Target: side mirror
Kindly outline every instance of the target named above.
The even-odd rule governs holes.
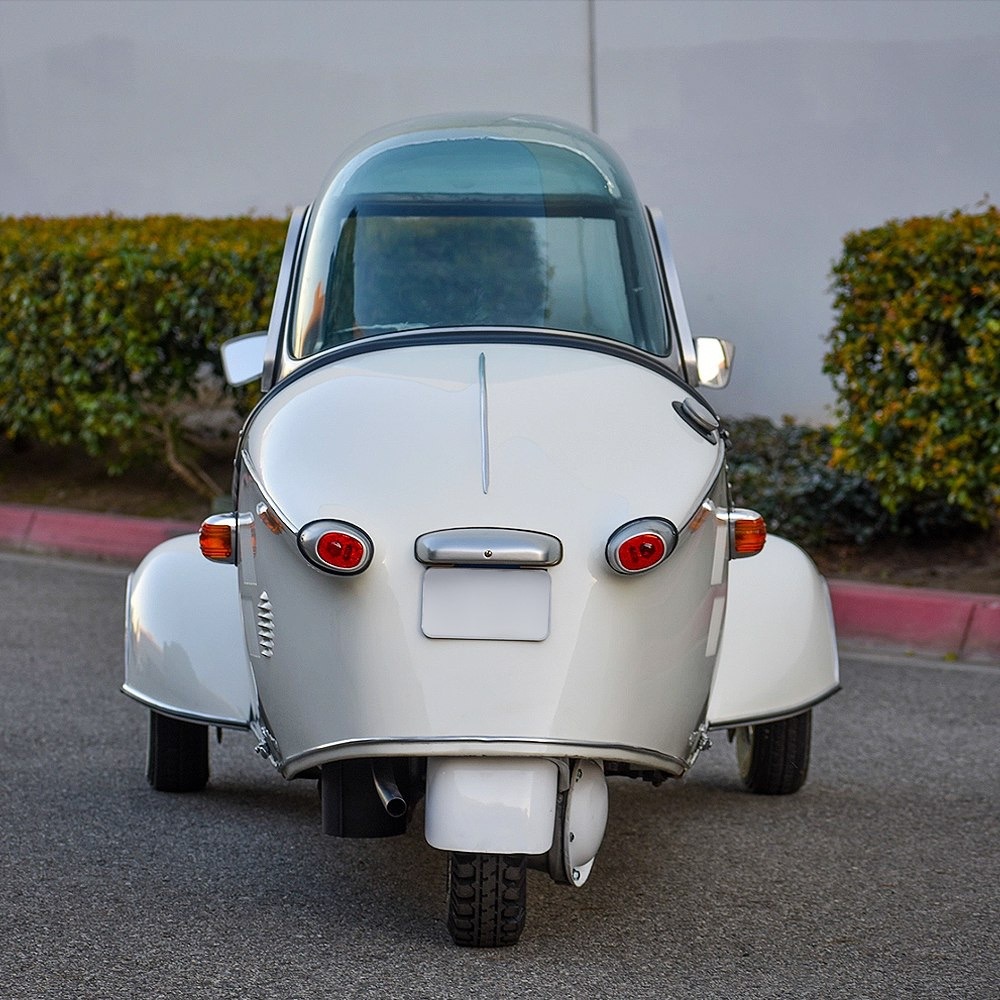
[[[698,384],[707,388],[724,388],[729,382],[735,349],[731,342],[717,338],[707,337],[698,337],[695,342]]]
[[[267,332],[256,332],[237,337],[223,343],[221,347],[222,365],[227,382],[233,386],[243,385],[261,377],[264,367]]]

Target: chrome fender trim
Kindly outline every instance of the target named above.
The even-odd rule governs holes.
[[[122,685],[120,689],[124,694],[143,705],[162,714],[185,721],[209,725],[213,727],[247,731],[251,728],[249,720],[235,717],[227,718],[216,715],[206,715],[190,711],[147,697],[140,691],[126,683]]]
[[[788,719],[807,711],[831,697],[841,690],[841,686],[838,682],[833,687],[810,700],[800,704],[790,705],[767,716],[757,715],[753,717],[722,719],[712,722],[709,728],[713,731],[717,730],[738,728],[749,725],[759,725]]]

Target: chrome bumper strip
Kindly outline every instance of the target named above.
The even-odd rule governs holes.
[[[649,749],[601,742],[576,742],[535,738],[449,737],[427,739],[414,737],[398,739],[354,739],[334,742],[293,755],[277,763],[278,770],[287,778],[311,767],[336,760],[372,756],[408,757],[449,756],[566,757],[617,761],[642,768],[663,771],[673,777],[681,777],[689,767],[685,761],[672,755]]]

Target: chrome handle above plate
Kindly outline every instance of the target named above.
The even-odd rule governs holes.
[[[550,534],[519,529],[488,527],[468,527],[432,531],[419,536],[415,543],[415,558],[427,565],[523,567],[544,567],[557,565],[562,560],[562,542]]]

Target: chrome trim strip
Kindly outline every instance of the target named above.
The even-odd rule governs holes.
[[[665,220],[661,210],[654,208],[647,208],[662,266],[664,279],[669,300],[669,306],[679,342],[681,357],[688,381],[692,387],[697,386],[697,363],[694,340],[689,324],[678,275],[667,234]]]
[[[841,685],[838,683],[825,693],[803,704],[763,716],[755,717],[746,717],[730,720],[718,721],[709,721],[707,725],[709,730],[716,730],[769,723],[793,717],[816,706],[834,695],[841,690]]]
[[[299,529],[295,527],[291,521],[283,512],[267,489],[263,486],[261,479],[247,450],[243,448],[240,452],[240,460],[246,472],[261,495],[271,514],[280,522],[283,527],[295,537],[297,537]]]
[[[484,495],[489,493],[490,475],[489,442],[488,409],[488,401],[486,377],[486,360],[485,353],[480,353],[478,366],[480,396],[479,394],[480,408],[481,450],[482,474],[482,487]]]
[[[311,206],[296,207],[290,217],[278,275],[268,327],[261,387],[263,393],[267,393],[281,373],[276,371],[282,331],[290,306],[288,298],[294,262],[298,252],[301,234]]]
[[[126,695],[140,703],[165,715],[185,721],[190,721],[218,727],[243,730],[247,730],[251,728],[249,720],[241,720],[229,718],[218,718],[190,712],[156,701],[145,696],[125,682],[120,690]]]
[[[514,756],[587,758],[618,761],[649,769],[666,771],[670,776],[681,777],[689,767],[681,758],[654,750],[610,743],[565,741],[560,739],[480,737],[459,737],[423,738],[411,737],[396,739],[352,739],[337,741],[293,755],[277,764],[285,778],[320,763],[360,756],[392,756],[413,757],[436,756]]]
[[[718,448],[716,454],[716,458],[711,475],[710,485],[706,493],[698,503],[694,505],[689,516],[684,520],[678,522],[678,542],[692,527],[693,522],[701,523],[700,515],[704,516],[706,500],[713,503],[713,509],[717,508],[722,517],[726,517],[728,513],[728,508],[724,506],[725,502],[724,496],[719,498],[721,503],[712,502],[713,494],[720,485],[720,479],[726,471],[725,454],[725,448]]]
[[[554,566],[561,561],[563,552],[561,540],[549,534],[518,529],[493,527],[469,527],[431,531],[420,536],[415,540],[414,552],[416,559],[426,565],[523,566]]]

